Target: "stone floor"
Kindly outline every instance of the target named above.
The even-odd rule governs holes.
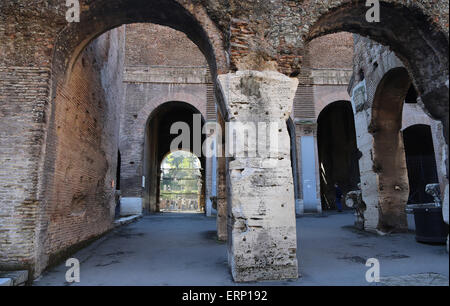
[[[227,250],[226,245],[215,240],[215,219],[196,214],[168,214],[147,216],[134,223],[117,228],[104,237],[72,256],[81,261],[81,282],[76,285],[233,285],[227,264]],[[353,215],[348,213],[340,214],[331,214],[320,217],[316,216],[297,218],[299,271],[302,277],[294,281],[265,282],[260,285],[448,285],[449,259],[445,246],[420,244],[415,241],[413,234],[398,234],[381,237],[352,229]],[[44,273],[34,284],[39,286],[54,285],[66,285],[65,280],[66,266],[62,264]],[[365,264],[368,258],[378,258],[381,269],[381,282],[369,284],[365,279],[367,268]]]

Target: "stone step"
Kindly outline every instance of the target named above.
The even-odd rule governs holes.
[[[131,223],[136,221],[141,218],[142,218],[143,215],[141,214],[137,215],[136,215],[125,217],[123,217],[114,221],[114,226],[117,227]]]
[[[20,271],[0,271],[0,286],[24,286],[28,280],[28,271],[26,270],[22,270]]]

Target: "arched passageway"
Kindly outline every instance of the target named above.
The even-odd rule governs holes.
[[[433,203],[434,201],[433,197],[425,192],[426,184],[438,184],[439,182],[436,165],[436,161],[432,135],[430,126],[419,124],[406,128],[403,132],[403,139],[405,151],[410,191],[408,200],[408,204],[416,204]]]
[[[389,46],[402,61],[410,74],[415,87],[425,106],[434,118],[441,120],[444,126],[444,133],[448,145],[449,104],[448,85],[446,85],[449,71],[448,62],[449,43],[447,30],[440,28],[439,23],[430,23],[430,17],[424,14],[421,4],[412,2],[407,5],[403,5],[389,1],[380,1],[380,22],[367,22],[366,18],[367,8],[364,1],[345,1],[322,15],[311,25],[306,36],[307,41],[323,35],[340,31],[346,31],[361,35],[386,46]]]
[[[198,110],[189,104],[184,102],[166,102],[153,111],[148,120],[145,135],[143,162],[143,169],[144,207],[144,211],[149,212],[160,212],[161,187],[160,185],[161,179],[161,164],[168,154],[176,150],[182,150],[193,153],[199,150],[195,147],[198,143],[202,144],[205,136],[202,132],[202,128],[204,123],[204,119]],[[199,202],[200,209],[204,212],[205,202],[205,184],[203,183],[201,187]],[[204,156],[197,156],[200,161],[200,169],[202,181],[204,182],[205,168],[205,160]],[[182,135],[187,135],[186,141],[178,142]],[[172,146],[176,142],[176,147]]]
[[[358,184],[360,181],[358,159],[358,152],[356,141],[356,136],[354,119],[352,106],[350,102],[346,101],[338,101],[330,104],[322,110],[318,118],[318,132],[317,130],[320,179],[322,209],[325,210],[335,209],[335,184],[337,183],[344,193],[358,189]]]
[[[373,136],[374,140],[373,153],[373,170],[378,178],[378,205],[379,215],[378,228],[383,231],[403,231],[407,229],[407,223],[405,210],[409,195],[409,187],[403,140],[401,133],[401,129],[403,109],[404,102],[411,84],[410,78],[406,69],[401,67],[392,69],[383,77],[376,91],[372,108],[372,119],[369,131]]]
[[[213,42],[209,39],[212,29],[207,34],[203,27],[210,20],[202,17],[200,22],[190,12],[174,1],[119,1],[99,6],[93,5],[88,13],[82,15],[82,22],[69,24],[63,30],[58,37],[53,55],[51,82],[51,102],[49,106],[42,167],[47,169],[40,179],[43,204],[39,207],[42,225],[38,227],[37,241],[38,249],[36,272],[40,273],[49,263],[57,259],[60,252],[89,238],[98,236],[110,229],[112,220],[116,214],[116,192],[112,181],[117,181],[116,174],[117,151],[119,143],[118,129],[122,108],[124,55],[120,47],[125,36],[123,24],[139,22],[151,22],[168,26],[184,33],[196,44],[207,60],[212,75],[223,69],[223,62],[217,63],[216,57],[219,38]],[[150,198],[153,199],[151,211],[157,211],[158,188],[155,184],[161,158],[168,150],[154,157],[158,159],[153,168],[144,168],[144,173],[136,172],[132,174],[137,180],[130,182],[130,163],[139,164],[143,156],[133,156],[131,162],[125,149],[127,160],[120,170],[125,177],[121,182],[122,191],[131,192],[132,209],[124,215],[140,211],[143,202],[139,198],[144,188],[144,211],[150,211]],[[144,179],[152,177],[151,196],[150,186]],[[141,137],[137,145],[142,146],[143,141]],[[130,120],[140,120],[137,115]],[[94,222],[96,226],[86,226]],[[145,159],[147,165],[152,164]],[[148,176],[150,170],[153,175]]]
[[[201,203],[203,181],[201,163],[199,159],[192,153],[184,151],[176,151],[167,155],[161,163],[160,171],[161,171],[160,187],[159,210],[162,212],[185,212],[198,213],[205,212],[204,200]]]

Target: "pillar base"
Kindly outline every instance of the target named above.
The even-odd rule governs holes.
[[[298,279],[298,269],[297,265],[270,265],[272,266],[258,267],[241,267],[243,268],[236,267],[232,270],[232,274],[234,281],[239,283],[250,282],[264,281],[277,280],[283,280]]]

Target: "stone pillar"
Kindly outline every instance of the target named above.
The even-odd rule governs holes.
[[[233,279],[237,282],[268,280],[293,279],[298,277],[298,267],[296,253],[296,229],[294,191],[290,154],[290,140],[285,121],[289,118],[298,81],[276,72],[239,71],[237,72],[219,76],[218,80],[223,94],[230,121],[252,124],[278,122],[278,146],[269,157],[258,154],[254,157],[247,156],[252,144],[256,146],[255,139],[249,138],[248,145],[233,154],[228,166],[229,184],[229,219],[230,230],[228,244],[228,255]]]
[[[362,155],[359,161],[360,174],[362,198],[366,204],[366,208],[364,212],[364,221],[363,219],[364,229],[373,232],[377,232],[379,218],[378,203],[378,183],[377,178],[373,170],[374,166],[372,158],[373,154],[373,146],[374,138],[368,131],[369,122],[371,121],[371,109],[361,107],[366,103],[367,98],[365,81],[362,81],[354,87],[352,94],[352,106],[354,110],[357,141],[358,148]]]

